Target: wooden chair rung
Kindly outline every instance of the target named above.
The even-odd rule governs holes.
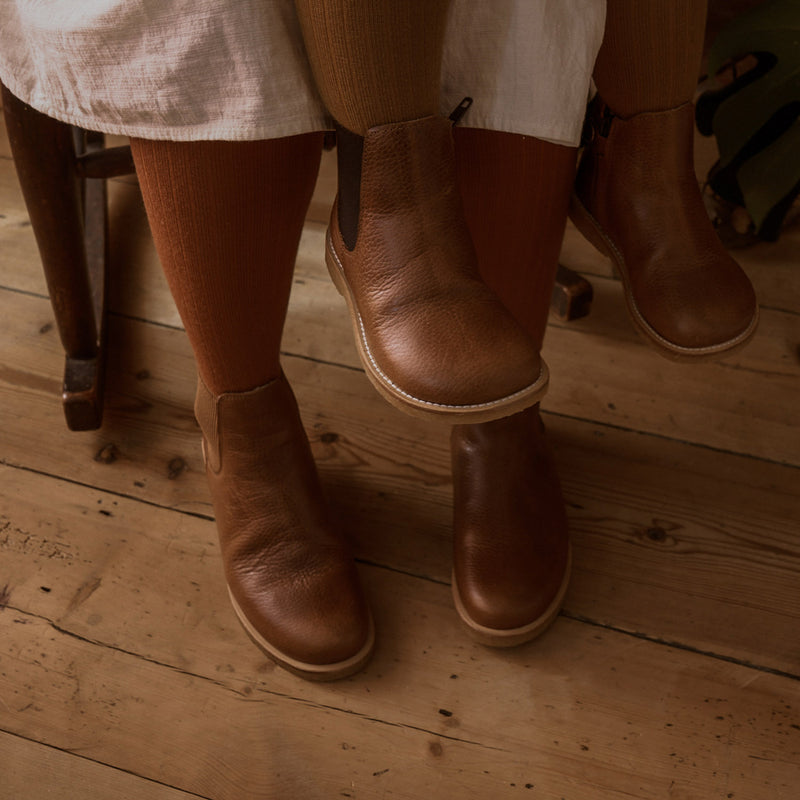
[[[75,169],[78,176],[82,178],[99,179],[104,179],[126,175],[134,173],[135,169],[130,147],[125,145],[97,151],[90,151],[76,157]]]

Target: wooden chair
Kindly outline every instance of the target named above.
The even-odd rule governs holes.
[[[105,351],[108,239],[106,178],[134,172],[133,161],[128,147],[104,149],[104,135],[78,129],[42,114],[21,101],[3,86],[2,97],[6,125],[16,169],[40,254],[58,330],[66,355],[62,397],[68,427],[73,430],[97,429],[102,422]]]
[[[133,173],[134,166],[129,147],[104,148],[104,134],[82,130],[48,117],[27,105],[2,86],[2,96],[5,119],[15,165],[41,258],[57,326],[66,356],[62,396],[67,425],[72,430],[88,430],[100,427],[103,413],[103,380],[106,355],[106,301],[108,280],[108,235],[106,179]],[[551,310],[561,320],[571,320],[588,313],[592,297],[592,286],[579,275],[560,265]]]

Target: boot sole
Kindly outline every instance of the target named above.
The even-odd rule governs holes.
[[[541,360],[541,369],[538,379],[532,384],[510,395],[486,403],[463,405],[440,404],[415,397],[398,387],[380,368],[371,352],[362,318],[357,308],[340,261],[328,232],[326,239],[326,264],[336,289],[345,298],[356,335],[355,339],[359,356],[368,378],[381,396],[398,409],[413,416],[459,424],[485,422],[514,414],[540,401],[546,393],[549,380],[549,370],[545,362]]]
[[[569,582],[571,573],[572,557],[570,549],[562,582],[555,596],[545,611],[537,618],[526,625],[510,629],[496,629],[481,625],[472,619],[462,603],[454,572],[452,576],[452,590],[456,611],[472,639],[483,645],[498,648],[511,648],[531,641],[542,635],[557,618],[561,609]]]
[[[330,664],[316,664],[304,662],[294,659],[276,648],[255,629],[239,606],[229,588],[228,592],[232,606],[242,626],[251,639],[270,659],[283,668],[293,674],[307,680],[320,682],[337,680],[350,676],[362,669],[371,657],[375,642],[375,631],[373,619],[370,614],[368,638],[365,644],[356,654],[345,660]]]
[[[652,328],[638,309],[631,290],[624,258],[622,254],[600,224],[582,203],[577,194],[573,193],[570,204],[569,215],[578,230],[600,253],[611,259],[623,284],[625,301],[629,315],[636,329],[650,345],[654,346],[661,354],[672,360],[690,362],[694,362],[730,354],[747,344],[753,336],[757,328],[759,320],[758,307],[750,324],[742,333],[731,339],[714,345],[695,348],[679,345],[668,340]]]

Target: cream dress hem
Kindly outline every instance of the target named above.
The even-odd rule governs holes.
[[[13,94],[45,114],[85,128],[145,138],[175,140],[252,140],[282,137],[331,127],[315,89],[292,0],[0,0],[0,79]],[[595,56],[601,42],[605,16],[605,0],[451,0],[442,71],[441,113],[447,114],[467,95],[475,101],[461,124],[519,133],[570,146],[578,145]]]

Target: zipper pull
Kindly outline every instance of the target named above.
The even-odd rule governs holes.
[[[451,113],[449,117],[454,126],[458,124],[464,115],[469,110],[474,100],[470,97],[464,97],[462,100]]]

